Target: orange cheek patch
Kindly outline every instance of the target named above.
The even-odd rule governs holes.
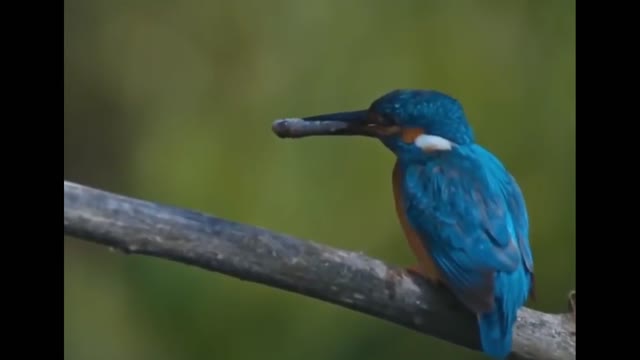
[[[417,137],[425,133],[424,132],[423,130],[419,128],[408,128],[402,130],[402,135],[401,133],[402,140],[406,143],[413,143]]]
[[[384,121],[383,120],[382,116],[374,112],[370,112],[366,115],[368,116],[368,121],[373,124],[380,124]]]

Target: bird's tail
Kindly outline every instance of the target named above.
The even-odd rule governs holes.
[[[496,359],[504,359],[511,353],[513,333],[513,327],[517,319],[517,314],[520,307],[526,302],[529,292],[531,280],[527,270],[523,268],[519,269],[511,273],[497,272],[495,280],[495,306],[493,311],[478,315],[481,343],[484,353]]]

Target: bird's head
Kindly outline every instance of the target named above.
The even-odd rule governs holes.
[[[382,96],[374,101],[367,110],[362,110],[318,115],[302,118],[303,122],[309,122],[312,127],[314,122],[324,122],[328,121],[344,124],[344,128],[323,131],[321,126],[318,131],[312,131],[305,135],[359,135],[373,137],[378,139],[401,159],[421,158],[431,153],[451,150],[454,146],[468,144],[474,142],[473,132],[467,121],[461,104],[453,98],[443,93],[431,90],[396,90]]]

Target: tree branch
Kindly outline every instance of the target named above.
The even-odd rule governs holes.
[[[143,254],[171,260],[316,298],[389,321],[470,349],[479,350],[479,339],[475,319],[447,290],[435,286],[396,267],[358,253],[331,248],[314,242],[304,241],[256,227],[241,224],[192,211],[126,197],[64,181],[64,234],[122,250],[126,253]],[[575,359],[575,325],[568,314],[548,314],[526,308],[520,311],[514,339],[513,359],[560,360]]]

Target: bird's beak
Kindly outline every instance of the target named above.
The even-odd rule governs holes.
[[[394,133],[397,128],[383,122],[381,117],[377,116],[366,110],[352,111],[317,115],[301,118],[292,118],[276,120],[273,124],[273,130],[276,135],[283,137],[295,138],[311,136],[330,135],[358,135],[379,138]]]

